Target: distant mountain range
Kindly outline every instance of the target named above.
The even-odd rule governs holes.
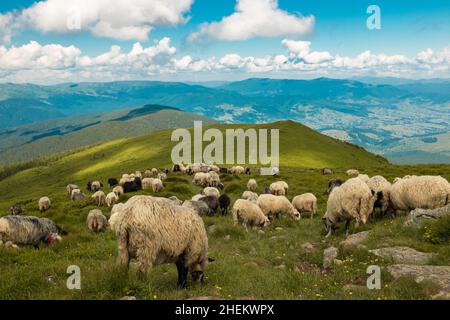
[[[311,80],[258,79],[235,82],[213,82],[205,84],[145,81],[131,81],[104,83],[76,83],[47,86],[8,84],[0,84],[0,130],[0,149],[5,148],[5,141],[1,136],[17,127],[38,121],[71,117],[91,113],[102,113],[149,104],[175,107],[183,111],[203,115],[224,123],[258,123],[289,119],[297,121],[328,135],[360,145],[376,153],[382,154],[392,161],[403,163],[432,162],[450,162],[450,143],[448,139],[450,131],[450,80],[441,79],[423,80],[411,80],[391,78],[380,79],[372,78],[357,80],[345,80],[322,78]]]

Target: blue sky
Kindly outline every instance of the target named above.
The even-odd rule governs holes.
[[[305,78],[323,75],[339,77],[350,77],[356,75],[418,77],[448,77],[450,34],[450,2],[446,0],[423,1],[389,0],[348,0],[344,1],[324,0],[309,1],[301,0],[149,0],[147,5],[141,8],[140,1],[120,0],[113,3],[123,2],[126,10],[112,7],[103,0],[44,0],[37,4],[31,0],[0,1],[0,44],[4,49],[0,71],[10,81],[25,81],[30,68],[43,68],[38,62],[45,61],[44,78],[58,73],[67,78],[71,72],[78,79],[82,71],[99,76],[108,73],[93,62],[95,58],[110,51],[111,46],[119,46],[125,56],[138,41],[143,48],[157,47],[158,54],[143,52],[138,65],[148,71],[136,73],[135,78],[190,78],[214,80],[260,75],[264,76]],[[58,17],[66,15],[69,6],[80,6],[81,27],[79,32],[67,32]],[[381,30],[370,30],[366,27],[367,7],[373,4],[378,5],[381,11]],[[14,54],[30,57],[30,49],[37,65],[25,64],[22,69]],[[49,45],[59,45],[62,53],[48,58]],[[122,73],[111,67],[109,74],[114,78],[124,78]],[[170,44],[161,49],[157,45],[161,39],[170,39]],[[117,58],[116,63],[130,63],[130,57]],[[69,46],[75,46],[80,52],[66,52]],[[22,52],[10,52],[13,47],[24,48]],[[40,46],[26,47],[32,40]],[[50,65],[47,61],[54,61],[55,65]],[[62,7],[57,2],[67,4]]]

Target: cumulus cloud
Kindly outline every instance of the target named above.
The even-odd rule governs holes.
[[[187,38],[191,43],[201,39],[205,36],[220,40],[225,40],[229,41],[238,40],[245,40],[257,37],[271,37],[293,35],[303,35],[312,31],[316,19],[312,16],[305,17],[292,14],[278,8],[278,0],[237,0],[235,11],[232,15],[225,17],[220,22],[205,23],[201,25],[199,31],[193,33]]]
[[[59,33],[69,33],[87,31],[96,36],[125,40],[133,40],[144,41],[148,40],[148,36],[155,26],[184,24],[188,19],[187,15],[194,0],[116,0],[112,2],[108,0],[45,0],[37,2],[20,12],[11,13],[4,15],[0,15],[0,30],[7,35],[0,33],[0,37],[6,37],[7,41],[11,36],[11,22],[11,18],[23,27],[30,27],[44,33],[54,32]]]

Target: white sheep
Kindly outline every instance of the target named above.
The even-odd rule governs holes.
[[[247,184],[247,188],[250,192],[251,191],[255,192],[257,188],[257,183],[255,179],[249,179],[248,183]]]
[[[87,221],[86,221],[88,229],[93,232],[97,233],[104,232],[106,229],[108,225],[108,221],[106,217],[102,214],[102,211],[98,209],[95,209],[90,211],[87,217]]]
[[[294,197],[292,201],[292,205],[297,209],[297,211],[301,213],[306,212],[310,212],[311,214],[311,220],[317,212],[317,199],[314,194],[310,193],[306,193]]]
[[[213,196],[217,198],[221,197],[220,196],[220,193],[218,189],[214,187],[207,187],[203,189],[202,194],[206,196]]]
[[[202,218],[191,209],[181,206],[172,205],[167,202],[153,197],[135,196],[128,201],[121,213],[124,218],[118,220],[116,227],[116,234],[118,242],[119,261],[123,264],[128,266],[131,259],[136,258],[138,271],[141,276],[146,274],[149,269],[156,265],[164,263],[176,263],[178,271],[178,286],[184,288],[186,284],[188,271],[194,280],[203,282],[204,272],[208,262],[208,239]]]
[[[153,180],[156,178],[144,178],[142,181],[142,189],[144,190],[153,188],[152,187]]]
[[[95,181],[91,183],[90,191],[95,192],[101,189],[102,185],[103,184],[99,181]]]
[[[238,199],[233,205],[232,214],[234,225],[237,225],[238,222],[244,225],[246,231],[248,232],[248,227],[260,227],[264,228],[270,225],[270,221],[268,217],[264,214],[259,206],[252,202],[247,200],[242,199]]]
[[[258,198],[258,194],[254,192],[250,191],[244,191],[241,197],[242,199],[251,201],[252,202],[256,203]]]
[[[115,231],[115,226],[119,220],[121,218],[120,213],[123,209],[125,205],[122,203],[117,203],[112,207],[110,217],[108,221],[109,226],[111,230]]]
[[[374,207],[379,207],[382,215],[384,215],[387,211],[389,206],[390,200],[390,194],[392,186],[390,182],[382,176],[379,175],[371,177],[366,183],[373,192],[377,194],[377,200],[375,203]]]
[[[70,199],[73,190],[75,189],[79,189],[79,186],[75,184],[68,184],[66,188],[68,196]]]
[[[262,194],[258,197],[257,204],[261,209],[266,216],[271,217],[275,216],[278,217],[281,215],[286,214],[296,220],[299,220],[301,217],[300,213],[298,212],[285,196],[277,196],[270,194]]]
[[[47,198],[46,196],[41,198],[40,198],[38,202],[38,207],[40,212],[46,211],[50,209],[51,205],[51,201],[48,196]]]
[[[220,178],[217,172],[213,171],[209,171],[211,172],[208,172],[206,177],[203,182],[204,184],[206,181],[206,186],[213,187],[219,187],[221,184]]]
[[[156,177],[159,171],[157,170],[159,169],[153,168],[151,170],[153,178],[154,177]]]
[[[159,174],[158,172],[157,178],[161,180],[162,181],[166,180],[167,178],[167,174],[164,172],[160,172]]]
[[[196,172],[193,179],[193,183],[196,185],[200,185],[202,186],[207,184],[207,180],[209,176],[207,173],[201,172]]]
[[[123,187],[119,185],[120,186],[116,186],[112,189],[112,193],[113,192],[119,197],[123,196],[124,195],[124,191]]]
[[[102,191],[97,191],[90,197],[93,199],[97,206],[101,206],[105,204],[106,196],[104,192]]]
[[[370,177],[366,174],[358,174],[357,178],[358,178],[365,182],[366,184],[370,179]]]
[[[286,196],[288,192],[288,185],[286,182],[282,181],[278,181],[273,183],[272,183],[269,188],[271,193],[274,195],[281,196]]]
[[[350,169],[346,171],[346,173],[348,176],[355,177],[359,175],[360,174],[358,170],[354,169]]]
[[[157,179],[153,179],[152,182],[151,187],[152,185],[152,191],[155,193],[161,192],[164,188],[163,182],[159,179],[155,178]]]
[[[74,189],[73,191],[72,189],[71,200],[74,201],[80,201],[84,199],[85,198],[85,194],[79,189]]]
[[[230,173],[233,174],[245,174],[245,168],[241,166],[234,166],[230,169]]]
[[[106,197],[105,201],[108,207],[110,207],[117,203],[119,200],[118,196],[114,192],[110,192]]]

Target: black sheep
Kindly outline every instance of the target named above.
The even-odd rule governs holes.
[[[119,184],[117,183],[119,183],[117,179],[113,178],[109,178],[108,180],[108,184],[109,188],[111,188],[117,185]]]
[[[249,167],[245,167],[245,174],[250,175],[251,173],[251,168]]]
[[[223,167],[219,169],[219,172],[223,174],[228,173],[228,168],[225,168]]]
[[[123,185],[124,193],[136,192],[137,191],[142,190],[142,180],[138,177],[136,177],[133,181],[129,181],[127,182]]]
[[[226,194],[222,194],[219,198],[218,200],[222,215],[224,215],[228,214],[228,209],[231,202],[231,201],[230,197]]]
[[[92,183],[93,182],[89,181],[87,183],[87,190],[89,191],[93,190],[91,189],[92,187]]]
[[[219,202],[217,197],[213,196],[206,196],[199,199],[199,201],[201,201],[205,202],[208,206],[210,210],[209,213],[210,215],[214,215],[216,212],[219,206]]]
[[[174,164],[172,171],[175,172],[180,172],[181,171],[180,166],[179,164]]]

